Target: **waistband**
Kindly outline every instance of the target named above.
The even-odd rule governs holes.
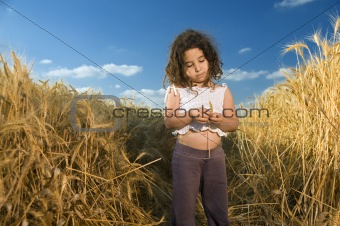
[[[198,149],[182,144],[177,141],[176,142],[174,150],[176,152],[184,154],[191,157],[200,158],[210,158],[217,155],[224,153],[224,151],[222,147],[220,146],[218,146],[210,150],[204,150]]]

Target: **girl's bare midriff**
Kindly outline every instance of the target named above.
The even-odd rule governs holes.
[[[210,142],[210,149],[212,149],[216,147],[221,145],[221,138],[217,133],[208,131],[196,132],[189,130],[188,132],[182,135],[178,135],[178,142],[185,145],[189,146],[193,148],[204,150],[208,150],[209,148],[209,143],[207,142]]]

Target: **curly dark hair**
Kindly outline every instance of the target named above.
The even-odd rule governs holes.
[[[169,57],[169,61],[165,69],[166,73],[163,80],[163,87],[165,87],[166,78],[168,79],[170,84],[181,87],[193,87],[191,82],[186,75],[185,71],[184,56],[185,51],[195,48],[199,48],[203,53],[208,62],[209,66],[209,78],[204,85],[208,85],[209,81],[216,80],[220,80],[222,73],[223,75],[222,68],[223,63],[222,63],[218,54],[216,46],[212,38],[203,32],[191,29],[188,29],[183,32],[177,36],[172,44]]]

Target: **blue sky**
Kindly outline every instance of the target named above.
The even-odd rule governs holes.
[[[52,1],[37,0],[33,1],[0,0],[0,53],[7,57],[11,51],[15,51],[27,64],[32,65],[32,75],[35,80],[63,81],[81,91],[90,87],[96,90],[101,90],[103,94],[129,97],[134,96],[137,102],[143,101],[147,104],[162,107],[165,90],[161,87],[170,45],[174,38],[185,29],[192,28],[207,32],[216,40],[222,60],[225,80],[221,81],[227,83],[231,90],[236,104],[246,103],[270,87],[284,79],[279,72],[280,68],[295,67],[296,59],[293,53],[282,56],[284,45],[303,40],[320,28],[323,33],[332,31],[330,16],[338,12],[340,4],[336,4],[333,8],[308,23],[306,23],[339,1],[331,0],[281,0],[195,1],[126,0],[98,1],[81,0],[68,1],[64,0]],[[307,24],[292,34],[290,33],[305,24]],[[241,68],[228,76],[233,70]],[[113,76],[104,71],[111,72]],[[269,46],[273,46],[264,52]]]

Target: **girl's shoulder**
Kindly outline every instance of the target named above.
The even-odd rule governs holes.
[[[215,84],[214,90],[215,89],[219,89],[226,90],[228,87],[226,83],[221,83],[223,84]]]
[[[221,85],[219,84],[215,84],[215,88],[226,87],[228,87],[226,83],[222,83]]]

